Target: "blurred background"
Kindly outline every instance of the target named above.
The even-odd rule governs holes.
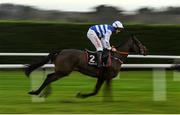
[[[90,42],[86,34],[90,26],[97,24],[112,24],[115,20],[119,20],[124,24],[125,30],[118,35],[113,35],[111,38],[111,44],[116,46],[122,43],[125,39],[129,38],[131,34],[135,34],[138,39],[148,48],[148,54],[153,55],[180,55],[180,0],[87,0],[89,1],[81,0],[0,0],[0,53],[48,53],[55,50],[70,49],[70,48],[84,50],[84,49],[95,50],[94,46]],[[90,78],[77,72],[73,72],[69,77],[53,83],[52,87],[53,91],[50,97],[46,98],[44,102],[34,103],[32,101],[32,97],[27,94],[28,90],[32,90],[32,79],[27,79],[24,74],[24,70],[15,68],[5,69],[2,67],[0,70],[0,114],[3,113],[42,113],[40,114],[53,113],[78,113],[76,114],[85,113],[85,114],[90,113],[94,114],[101,113],[107,114],[132,113],[159,113],[163,114],[172,113],[180,113],[180,85],[179,72],[162,68],[158,71],[157,68],[143,69],[134,69],[122,71],[113,82],[113,90],[114,102],[103,102],[104,95],[102,91],[96,96],[86,99],[77,99],[75,96],[78,91],[88,92],[93,90],[96,80],[97,79]],[[0,65],[7,64],[28,64],[36,62],[45,57],[37,57],[31,56],[27,57],[19,56],[0,56]],[[125,63],[128,64],[167,64],[180,63],[179,59],[167,58],[169,59],[130,59],[128,58]],[[53,69],[44,71],[45,70],[36,71],[33,75],[36,79],[33,81],[41,82],[48,73],[52,72]],[[157,92],[160,92],[160,100],[154,100],[154,84],[159,88]],[[162,89],[163,91],[164,101],[161,100]],[[41,83],[39,83],[34,89],[38,87]]]
[[[50,52],[54,50],[61,50],[66,48],[85,49],[95,50],[94,47],[86,37],[86,33],[88,29],[91,25],[98,24],[112,24],[116,20],[121,20],[125,27],[125,31],[118,35],[114,35],[111,41],[111,45],[119,45],[125,39],[129,37],[132,33],[136,35],[148,48],[149,54],[170,55],[176,55],[180,54],[179,50],[180,36],[179,32],[180,16],[180,2],[177,0],[170,0],[172,1],[164,0],[158,1],[154,0],[150,1],[146,0],[140,0],[136,1],[130,0],[117,0],[111,1],[107,0],[93,1],[89,1],[85,2],[82,0],[71,1],[69,0],[64,1],[58,0],[48,1],[50,0],[26,0],[22,1],[18,0],[0,0],[0,36],[1,40],[0,45],[0,52]],[[2,56],[1,63],[7,63],[6,59],[12,63],[18,63],[20,60],[23,63],[30,63],[31,61],[18,58],[18,59],[13,58],[12,61]],[[165,62],[172,63],[172,61],[167,61]]]
[[[81,0],[75,1],[73,2],[69,0],[65,2],[61,1],[36,0],[38,1],[33,0],[30,2],[26,0],[22,2],[19,0],[2,0],[0,3],[0,20],[31,20],[38,21],[36,20],[47,21],[54,21],[72,23],[111,23],[115,20],[122,20],[126,24],[180,24],[180,4],[178,0],[172,0],[167,2],[166,0],[156,1],[155,0],[150,2],[146,0],[139,0],[136,2],[132,0],[117,0],[109,2],[106,0],[100,0],[100,2],[94,2],[94,5],[90,2],[85,3]]]

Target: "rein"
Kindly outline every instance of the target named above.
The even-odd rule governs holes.
[[[126,58],[129,54],[129,52],[115,51],[113,52],[115,53],[120,56],[113,56],[115,60],[118,60],[121,64],[125,63],[123,61],[124,59],[122,58]],[[122,56],[124,57],[121,57]]]
[[[129,52],[125,52],[116,50],[117,51],[113,51],[116,53],[120,55],[127,56],[129,55]],[[117,49],[121,46],[116,46],[118,47],[113,47],[116,49]]]
[[[116,51],[114,52],[116,53],[124,56],[128,56],[129,54],[129,52]]]

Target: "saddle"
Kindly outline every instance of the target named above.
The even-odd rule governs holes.
[[[85,49],[84,53],[85,51],[85,56],[86,62],[89,64],[87,65],[93,66],[97,66],[97,52],[93,51],[92,51]],[[104,50],[102,56],[102,61],[103,67],[111,67],[112,65],[112,63],[111,52],[107,50]]]

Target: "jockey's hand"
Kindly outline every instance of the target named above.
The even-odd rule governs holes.
[[[114,52],[118,51],[117,50],[116,48],[112,46],[112,49],[110,49]]]

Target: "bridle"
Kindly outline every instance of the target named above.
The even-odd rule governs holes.
[[[139,53],[144,55],[146,53],[145,50],[146,50],[144,46],[142,44],[136,37],[135,35],[131,35],[131,38],[132,40],[138,48],[139,49]],[[129,54],[129,52],[119,51],[118,50],[114,52],[116,53],[123,56],[128,56]],[[114,48],[118,49],[120,46],[120,45]]]

